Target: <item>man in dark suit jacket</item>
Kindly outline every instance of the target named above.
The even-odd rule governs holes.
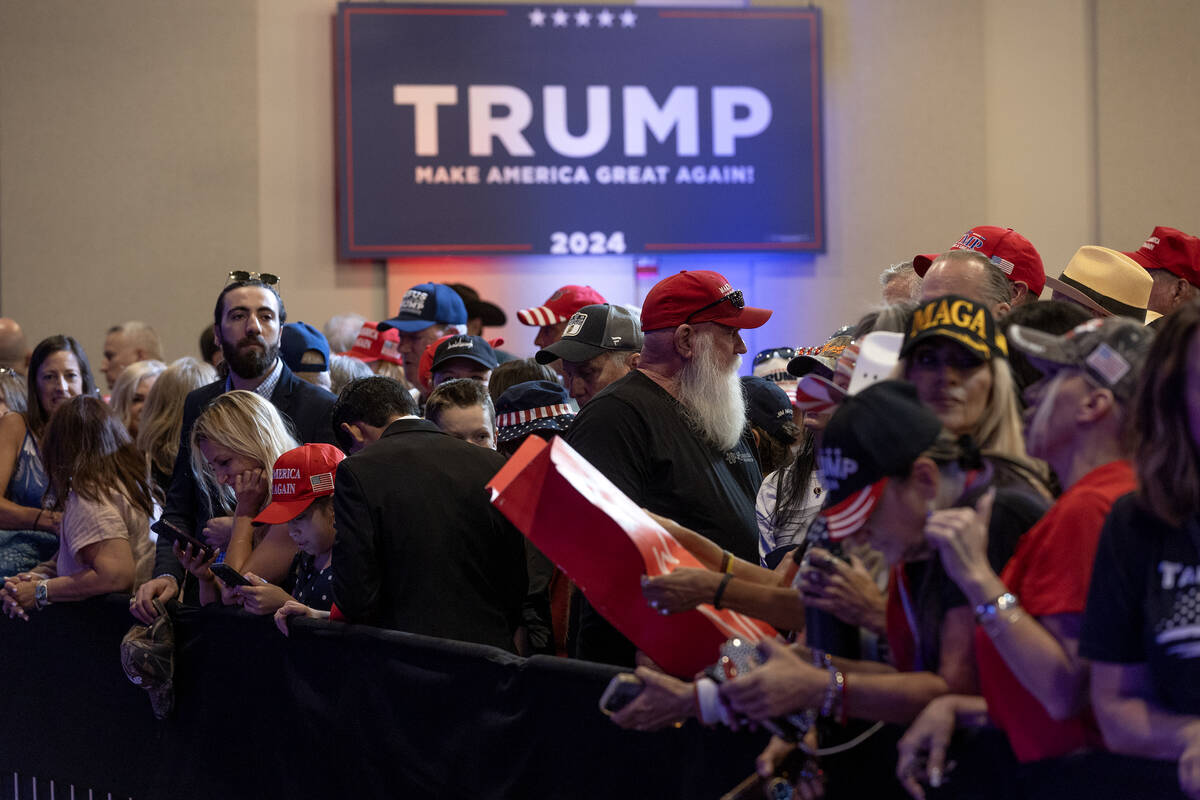
[[[349,621],[514,650],[513,635],[519,623],[528,585],[523,537],[491,504],[486,484],[506,460],[494,451],[447,436],[429,421],[415,417],[416,406],[406,394],[409,404],[406,415],[390,423],[378,441],[340,463],[336,476],[334,504],[337,533],[333,555],[334,596],[337,606]]]
[[[162,519],[197,537],[214,514],[197,489],[190,462],[190,438],[193,424],[210,401],[233,388],[253,391],[271,400],[302,443],[319,442],[335,443],[329,417],[335,398],[331,393],[296,378],[279,357],[280,332],[287,313],[273,285],[253,279],[232,281],[219,294],[214,312],[214,334],[230,369],[229,376],[195,390],[186,397],[180,444]],[[160,535],[156,551],[155,578],[140,586],[130,610],[144,622],[154,618],[153,599],[164,601],[176,596],[184,571],[171,550],[172,540]]]

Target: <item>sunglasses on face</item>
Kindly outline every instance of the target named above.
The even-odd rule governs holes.
[[[735,290],[691,313],[685,319],[684,324],[689,323],[693,317],[701,313],[717,306],[725,302],[729,302],[735,309],[742,310],[745,306],[743,292],[740,290]]]
[[[227,284],[232,282],[251,281],[258,281],[267,286],[277,286],[280,282],[280,278],[276,275],[264,272],[257,272],[241,270],[229,270],[227,278]]]

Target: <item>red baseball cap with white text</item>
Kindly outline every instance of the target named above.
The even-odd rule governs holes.
[[[950,249],[955,250],[973,250],[981,253],[1005,273],[1010,282],[1023,282],[1035,298],[1041,294],[1045,286],[1045,270],[1040,254],[1028,239],[1011,228],[1004,228],[993,226],[976,226],[966,232]],[[913,257],[914,271],[922,278],[939,254],[924,254]]]
[[[733,289],[725,276],[713,271],[698,270],[679,272],[660,281],[648,293],[643,303],[641,317],[643,332],[677,327],[686,323],[713,322],[741,329],[759,328],[768,321],[773,311],[746,306],[742,291]]]
[[[1124,253],[1147,270],[1164,269],[1196,286],[1200,286],[1200,238],[1186,234],[1176,229],[1158,225],[1137,252]]]
[[[272,490],[270,503],[253,519],[254,523],[277,524],[288,522],[303,513],[316,498],[333,494],[337,465],[345,458],[345,454],[335,446],[323,443],[305,445],[283,453],[275,462],[272,475]]]

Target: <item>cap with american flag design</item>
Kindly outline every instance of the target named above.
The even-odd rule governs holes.
[[[330,444],[319,443],[304,445],[284,453],[275,462],[272,475],[271,501],[254,519],[254,523],[277,524],[288,522],[304,512],[316,498],[333,494],[337,465],[346,457],[341,450]]]
[[[872,385],[843,400],[825,428],[817,455],[818,479],[827,493],[822,512],[831,540],[843,539],[855,533],[867,522],[883,494],[889,477],[905,474],[913,462],[936,440],[942,429],[941,422],[931,409],[921,403],[912,384],[903,381],[887,380]]]
[[[565,322],[582,307],[588,305],[606,303],[605,298],[591,286],[567,285],[556,290],[542,306],[517,310],[516,315],[521,323],[528,326],[540,327]]]

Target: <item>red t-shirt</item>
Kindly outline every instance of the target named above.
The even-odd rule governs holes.
[[[1025,611],[1035,617],[1062,614],[1082,614],[1085,608],[1092,567],[1102,526],[1114,500],[1136,489],[1136,479],[1131,463],[1123,460],[1108,463],[1088,473],[1065,492],[1040,521],[1025,534],[999,578],[1018,597]],[[975,628],[976,653],[982,693],[987,701],[990,718],[1005,731],[1018,760],[1025,762],[1065,755],[1084,748],[1103,749],[1103,742],[1090,708],[1067,720],[1055,721],[1012,673],[982,627]]]

